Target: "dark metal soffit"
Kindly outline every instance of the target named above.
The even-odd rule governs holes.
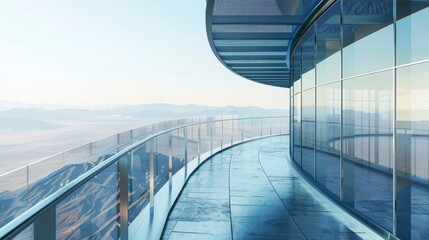
[[[206,15],[206,29],[208,40],[214,54],[224,66],[236,74],[253,81],[269,85],[287,88],[291,86],[291,78],[289,68],[289,54],[296,41],[294,39],[298,37],[303,33],[302,26],[309,25],[309,19],[314,20],[314,14],[323,3],[332,1],[312,0],[249,0],[245,1],[223,0],[207,0]]]

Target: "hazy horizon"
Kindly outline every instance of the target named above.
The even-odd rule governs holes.
[[[147,103],[125,104],[98,105],[89,105],[85,106],[79,105],[66,105],[47,103],[37,103],[17,101],[5,99],[0,99],[0,111],[16,108],[29,108],[33,107],[36,108],[40,108],[48,110],[69,109],[80,109],[97,110],[101,110],[118,107],[127,106],[152,105],[163,105],[163,104],[167,105],[188,106],[197,106],[220,107],[218,108],[227,107],[258,107],[264,109],[280,109],[285,110],[289,109],[289,105],[285,106],[273,107],[268,106],[268,107],[259,106],[247,104],[223,104],[211,105],[192,103],[188,103],[180,104],[168,102],[155,102]]]
[[[58,153],[116,134],[157,122],[174,119],[203,116],[226,115],[254,116],[265,115],[287,115],[288,111],[284,109],[268,109],[251,106],[242,107],[232,106],[218,107],[199,105],[146,104],[134,105],[125,105],[102,109],[90,109],[68,108],[49,109],[35,108],[33,103],[32,108],[11,108],[7,110],[0,111],[0,155],[3,159],[0,163],[0,175],[10,171]]]

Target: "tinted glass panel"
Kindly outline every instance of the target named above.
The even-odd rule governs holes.
[[[347,77],[372,71],[378,70],[393,66],[393,54],[394,46],[393,42],[392,9],[392,1],[386,0],[373,1],[361,0],[344,0],[343,32],[344,36],[343,62],[344,70],[344,77]]]
[[[298,94],[294,96],[294,116],[293,120],[294,136],[294,148],[293,152],[294,152],[293,158],[296,163],[300,165],[301,165],[301,94]]]
[[[317,113],[316,152],[317,182],[324,187],[337,196],[339,196],[340,182],[339,174],[340,170],[340,156],[339,152],[340,146],[340,129],[341,107],[341,86],[340,82],[322,86],[317,88],[317,104],[316,115]]]
[[[308,30],[305,34],[302,41],[302,89],[304,90],[314,86],[315,84],[315,55],[314,57],[315,51],[315,37],[314,28],[312,27],[308,29]]]
[[[301,51],[301,47],[300,43],[298,43],[294,51],[293,56],[293,81],[295,81],[294,84],[294,93],[297,93],[301,91]]]
[[[354,208],[391,232],[393,224],[392,219],[393,214],[392,195],[392,143],[392,135],[393,75],[392,71],[387,71],[344,81],[343,86],[343,162],[344,180],[343,199],[346,204]]]
[[[307,90],[302,93],[302,152],[302,166],[303,170],[314,177],[314,156],[315,134],[315,88]]]
[[[397,27],[397,64],[399,65],[421,60],[429,59],[429,45],[426,43],[429,38],[429,30],[428,26],[429,12],[429,1],[423,0],[399,0],[397,3],[397,12],[398,16]]]
[[[397,132],[396,155],[397,193],[397,235],[402,239],[423,239],[429,236],[429,230],[428,226],[429,218],[429,188],[428,180],[429,174],[429,103],[429,63],[426,63],[397,69]]]
[[[326,12],[317,22],[317,54],[316,58],[317,66],[317,85],[341,79],[341,73],[340,69],[341,65],[341,54],[340,25],[339,4],[335,4],[331,9]]]

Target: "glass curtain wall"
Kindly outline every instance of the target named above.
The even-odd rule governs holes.
[[[299,166],[321,189],[357,214],[402,239],[425,239],[429,234],[429,59],[429,29],[427,25],[429,18],[429,0],[338,0],[316,20],[300,38],[291,55],[293,85],[291,89],[291,111],[293,122],[291,157]]]

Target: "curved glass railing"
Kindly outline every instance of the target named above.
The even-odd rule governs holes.
[[[270,117],[229,118],[211,117],[184,119],[159,123],[128,131],[67,151],[0,176],[0,239],[133,239],[137,231],[151,231],[144,222],[154,217],[164,222],[170,208],[187,178],[206,158],[225,148],[241,142],[266,136],[285,134],[289,133],[289,118],[282,116]],[[156,199],[164,198],[165,189],[169,189],[169,205],[156,204]],[[158,224],[157,229],[151,236],[160,236],[163,225]],[[156,210],[156,206],[161,206],[163,210]]]

